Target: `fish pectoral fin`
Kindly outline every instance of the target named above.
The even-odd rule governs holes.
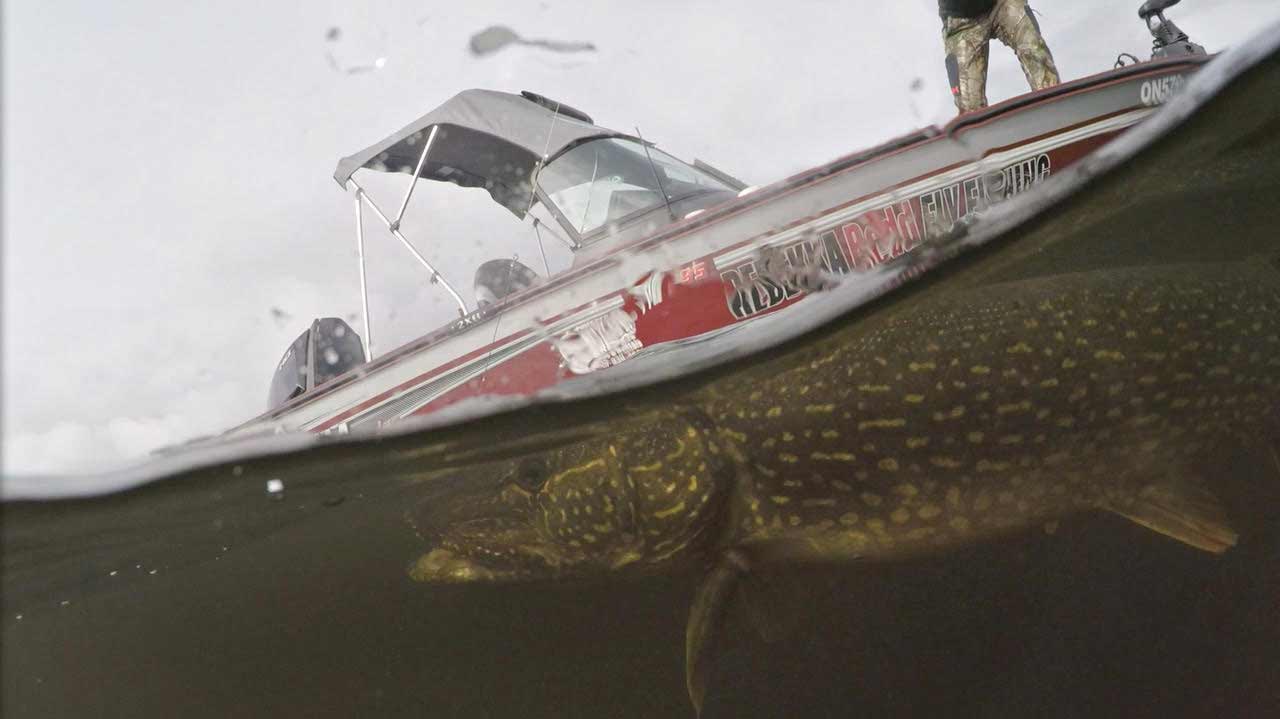
[[[1132,502],[1104,504],[1105,508],[1142,526],[1198,549],[1217,554],[1225,551],[1236,544],[1239,535],[1231,526],[1222,503],[1205,488],[1188,482],[1151,485],[1143,489]]]
[[[718,646],[722,629],[725,624],[732,599],[738,588],[741,578],[747,574],[749,565],[744,555],[736,551],[729,551],[721,558],[700,584],[694,597],[686,630],[686,678],[688,693],[696,711],[700,716],[707,687],[712,656]]]
[[[783,608],[783,599],[777,590],[776,584],[772,583],[758,572],[746,573],[740,578],[741,584],[740,595],[750,623],[764,641],[770,644],[779,641],[794,628],[787,620],[792,614]]]

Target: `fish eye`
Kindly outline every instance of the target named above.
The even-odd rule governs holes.
[[[518,486],[531,493],[535,493],[541,489],[549,477],[549,470],[544,459],[538,458],[527,458],[520,461],[512,477],[512,481]]]

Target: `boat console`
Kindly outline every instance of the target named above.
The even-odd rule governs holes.
[[[746,185],[703,162],[685,163],[641,138],[596,125],[588,114],[530,91],[517,94],[475,89],[463,91],[400,131],[339,162],[334,178],[355,197],[366,341],[371,346],[363,262],[364,212],[369,209],[430,274],[430,280],[451,295],[462,325],[467,327],[504,299],[554,276],[544,241],[559,243],[573,255],[572,266],[594,259],[634,239],[640,239],[695,212],[735,199]],[[541,274],[510,257],[484,262],[477,274],[472,303],[434,268],[403,233],[401,224],[413,192],[422,179],[484,189],[492,199],[523,222],[541,260]],[[357,172],[409,175],[397,212],[386,212],[370,195]]]
[[[476,271],[474,282],[474,291],[479,309],[502,301],[507,297],[539,283],[541,279],[534,270],[515,259],[498,259],[485,262]]]
[[[589,261],[695,213],[736,198],[745,184],[703,162],[685,163],[639,137],[595,125],[588,114],[539,94],[467,89],[393,135],[339,162],[334,180],[354,196],[365,344],[355,350],[362,360],[373,360],[364,256],[365,214],[370,211],[428,272],[431,281],[452,298],[459,317],[441,331],[460,330],[493,316],[514,296],[555,276],[544,242],[560,243],[573,257],[570,267]],[[486,190],[492,199],[523,222],[542,262],[540,272],[519,262],[516,255],[488,260],[476,269],[472,299],[443,276],[404,233],[403,222],[414,191],[422,179]],[[321,319],[293,343],[278,366],[270,391],[269,408],[274,409],[322,383],[315,375],[316,341],[329,342],[330,321]],[[383,176],[408,174],[403,196],[384,206],[375,200],[356,173],[371,171]]]

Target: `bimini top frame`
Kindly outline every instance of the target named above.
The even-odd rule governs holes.
[[[470,187],[484,187],[495,201],[523,220],[535,201],[536,172],[549,160],[582,141],[597,138],[630,136],[592,124],[591,118],[580,111],[533,93],[513,94],[477,89],[464,91],[391,136],[339,161],[333,178],[355,197],[357,238],[366,358],[372,360],[372,331],[370,326],[364,250],[363,209],[367,205],[390,232],[452,297],[461,315],[466,315],[469,309],[461,296],[399,230],[418,179],[430,179]],[[406,191],[395,217],[390,217],[373,200],[353,176],[360,169],[411,174]]]
[[[533,93],[514,94],[475,89],[464,91],[389,137],[339,161],[333,177],[345,189],[355,171],[362,168],[386,172],[412,173],[416,177],[487,189],[494,200],[522,219],[528,210],[532,176],[539,163],[556,156],[568,148],[584,140],[599,137],[626,137],[621,133],[594,125],[585,113]],[[424,142],[434,139],[429,159]]]

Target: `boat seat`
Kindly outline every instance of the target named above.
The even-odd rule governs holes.
[[[494,259],[481,264],[475,274],[474,289],[478,307],[482,308],[500,301],[506,297],[539,283],[542,279],[534,270],[514,259]]]

